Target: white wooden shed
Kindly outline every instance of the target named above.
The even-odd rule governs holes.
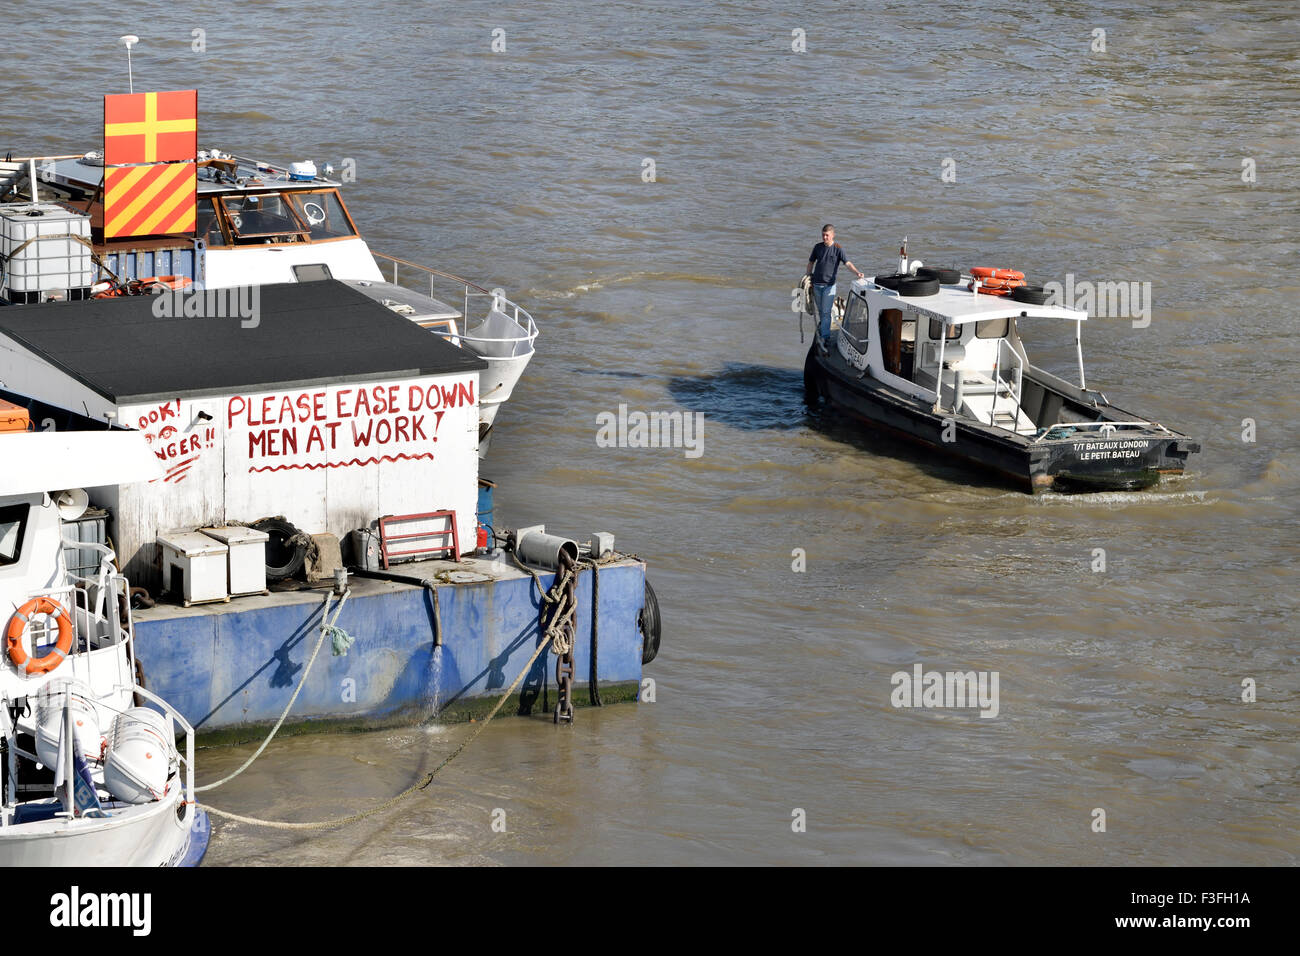
[[[237,315],[184,316],[201,309],[159,308],[161,297],[147,296],[0,308],[0,383],[15,391],[143,431],[165,472],[148,484],[93,488],[91,501],[112,511],[111,535],[128,577],[157,586],[156,537],[161,532],[283,516],[305,532],[345,535],[386,515],[454,510],[462,552],[474,548],[478,466],[479,373],[487,364],[339,281],[262,286],[242,301],[256,304],[255,320]]]

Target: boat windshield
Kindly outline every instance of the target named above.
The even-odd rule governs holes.
[[[285,194],[289,204],[308,229],[312,240],[318,240],[354,236],[356,232],[343,208],[337,193],[331,190],[316,192],[296,192]]]
[[[212,199],[208,198],[200,198],[197,203],[196,224],[195,236],[201,238],[210,246],[220,246],[226,244]]]
[[[199,200],[198,232],[207,239],[209,246],[228,244],[229,240],[223,237],[223,230],[236,244],[261,243],[309,242],[357,236],[356,231],[336,190],[295,190],[217,197],[215,208],[210,199]]]
[[[220,198],[220,202],[236,241],[292,241],[296,238],[305,239],[308,234],[306,227],[299,221],[282,195],[277,193],[263,193]]]

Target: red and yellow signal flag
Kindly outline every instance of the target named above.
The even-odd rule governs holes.
[[[104,164],[112,166],[196,159],[197,144],[197,90],[108,95],[104,96]]]
[[[192,233],[196,225],[197,90],[105,95],[104,99],[104,239],[139,236]]]
[[[135,236],[193,233],[196,222],[196,165],[191,161],[105,169],[104,238],[108,239]]]

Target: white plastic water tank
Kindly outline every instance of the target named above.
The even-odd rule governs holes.
[[[115,798],[127,803],[140,804],[159,799],[163,796],[168,778],[173,749],[166,718],[150,708],[136,707],[119,714],[115,721],[104,765],[104,785]]]
[[[98,714],[88,687],[79,682],[67,680],[55,680],[48,683],[39,691],[36,706],[36,744],[37,756],[41,764],[48,768],[56,768],[63,729],[64,704],[70,700],[76,739],[84,758],[89,762],[98,762],[102,753],[104,737],[101,732]]]
[[[86,298],[92,282],[92,269],[90,237],[90,216],[69,210],[54,202],[0,204],[0,266],[4,276],[0,294],[16,303],[36,302],[55,294],[66,299]]]

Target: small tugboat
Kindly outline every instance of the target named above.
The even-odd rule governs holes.
[[[1153,486],[1164,475],[1182,474],[1189,455],[1200,450],[1199,441],[1111,404],[1104,394],[1086,387],[1079,334],[1087,313],[1051,304],[1042,288],[1027,286],[1021,272],[1004,269],[925,269],[919,261],[908,261],[904,250],[897,273],[853,282],[828,342],[817,335],[805,361],[805,388],[809,404],[824,403],[865,423],[1000,474],[1028,492],[1132,490]],[[1070,322],[1074,328],[1079,377],[1077,386],[1030,364],[1016,325],[1025,321]]]
[[[194,729],[175,709],[137,682],[130,591],[110,548],[67,538],[86,509],[87,495],[79,486],[150,479],[162,471],[140,433],[100,426],[97,431],[0,434],[2,460],[25,464],[0,473],[0,601],[13,611],[7,622],[5,660],[0,666],[0,771],[0,865],[11,867],[56,866],[198,865],[206,849],[210,829],[207,816],[194,802]],[[9,403],[0,402],[0,432],[27,414]],[[174,742],[177,729],[186,735],[183,757]]]

